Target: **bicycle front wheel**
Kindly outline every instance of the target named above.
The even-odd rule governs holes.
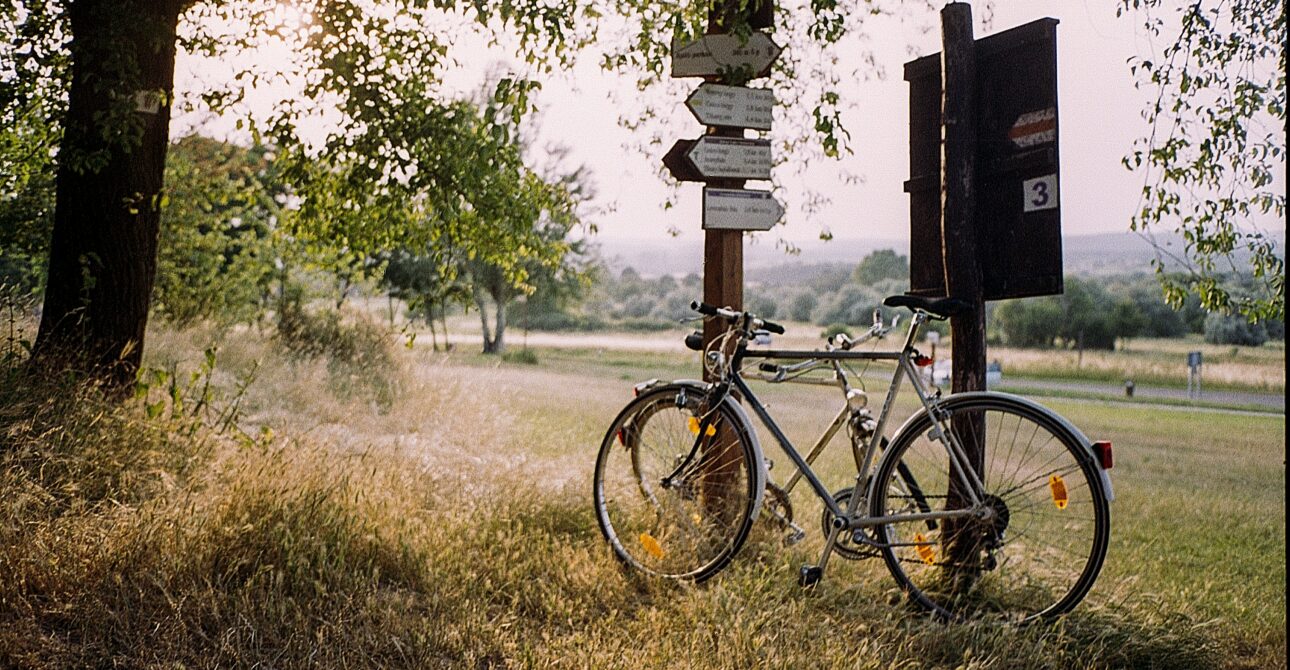
[[[598,524],[620,560],[632,567],[652,575],[699,582],[712,576],[728,563],[746,539],[760,505],[764,483],[759,454],[746,423],[726,401],[710,409],[704,389],[691,385],[672,384],[646,391],[619,414],[605,436],[598,455],[594,478],[594,494]]]
[[[916,603],[945,619],[990,618],[1021,623],[1067,613],[1087,594],[1103,563],[1109,538],[1110,512],[1096,463],[1081,441],[1056,415],[1030,402],[1002,394],[981,393],[950,397],[939,406],[949,419],[945,424],[963,445],[980,449],[981,503],[970,517],[897,521],[874,529],[886,562],[895,579]],[[951,465],[949,451],[935,436],[934,424],[925,412],[902,428],[879,466],[869,513],[879,516],[971,508],[959,474]]]

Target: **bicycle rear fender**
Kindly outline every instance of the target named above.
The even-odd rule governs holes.
[[[1006,393],[991,391],[977,391],[953,394],[942,401],[942,405],[951,407],[958,401],[979,397],[1001,398],[1014,403],[1025,406],[1037,412],[1044,414],[1075,441],[1082,446],[1085,453],[1092,463],[1101,480],[1104,497],[1109,503],[1115,499],[1111,480],[1107,471],[1101,467],[1091,442],[1084,433],[1061,415],[1034,401],[1024,397]],[[897,438],[927,415],[927,409],[923,408],[907,419],[893,435],[891,442],[896,442]]]

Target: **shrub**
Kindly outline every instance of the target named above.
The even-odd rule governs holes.
[[[846,334],[849,338],[853,335],[850,328],[848,325],[841,323],[834,323],[827,326],[821,333],[821,337],[827,339],[835,336],[839,334]]]
[[[533,350],[526,348],[508,351],[503,354],[503,361],[528,365],[537,365],[539,360],[536,354]]]
[[[1218,344],[1248,346],[1261,346],[1269,339],[1266,327],[1260,323],[1252,324],[1238,316],[1225,316],[1214,312],[1205,319],[1204,334],[1206,342],[1213,344]]]
[[[672,329],[676,326],[676,323],[671,321],[647,318],[629,318],[621,321],[619,325],[625,330],[636,332],[653,332],[664,331]]]
[[[817,300],[814,294],[808,290],[799,293],[790,300],[788,308],[788,317],[793,320],[798,321],[809,321],[812,313],[816,306]]]
[[[389,405],[395,392],[393,378],[396,369],[387,334],[382,328],[363,318],[357,318],[347,323],[337,311],[325,311],[315,315],[308,312],[296,302],[288,300],[284,302],[278,317],[278,340],[289,355],[303,359],[327,358],[334,388],[342,397],[358,393],[372,396],[380,404]]]

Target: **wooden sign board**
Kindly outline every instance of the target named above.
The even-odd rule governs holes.
[[[772,112],[775,102],[775,96],[772,90],[703,83],[687,99],[685,104],[699,122],[708,126],[732,127],[766,131],[771,130],[773,118]]]
[[[725,34],[706,35],[694,41],[683,44],[674,41],[672,51],[672,78],[717,76],[727,71],[747,67],[751,68],[754,78],[769,76],[770,69],[782,50],[768,34],[754,31],[746,40],[737,35]]]
[[[771,146],[770,140],[723,137],[708,135],[695,140],[678,140],[663,158],[664,165],[677,181],[706,181],[718,179],[769,179],[772,165]]]
[[[770,140],[704,136],[696,141],[694,145],[686,155],[704,179],[769,179],[772,162]]]
[[[1056,35],[1057,19],[1046,18],[976,41],[977,99],[976,211],[977,245],[981,258],[983,287],[986,300],[1060,294],[1063,290],[1058,142]],[[945,288],[940,222],[941,100],[940,54],[934,54],[905,64],[905,78],[910,84],[910,153],[911,179],[904,185],[911,198],[911,294],[943,297]]]
[[[703,230],[748,230],[763,231],[768,230],[783,217],[784,210],[781,204],[767,191],[736,189],[705,188],[703,194]]]

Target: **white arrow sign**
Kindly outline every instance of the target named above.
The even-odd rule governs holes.
[[[672,68],[672,77],[698,77],[719,75],[724,71],[748,66],[752,68],[754,78],[768,76],[771,66],[782,50],[766,33],[754,32],[745,43],[739,36],[726,34],[708,35],[683,45],[673,41]]]
[[[772,110],[775,103],[775,96],[772,90],[750,88],[704,83],[688,97],[685,104],[700,123],[711,126],[725,126],[767,131],[771,130],[773,117]]]
[[[705,188],[703,194],[703,229],[754,230],[763,231],[769,229],[783,217],[784,209],[773,197],[770,192],[764,191],[729,189]]]
[[[702,176],[708,178],[756,179],[769,179],[772,161],[770,140],[704,136],[698,140],[687,156]]]

